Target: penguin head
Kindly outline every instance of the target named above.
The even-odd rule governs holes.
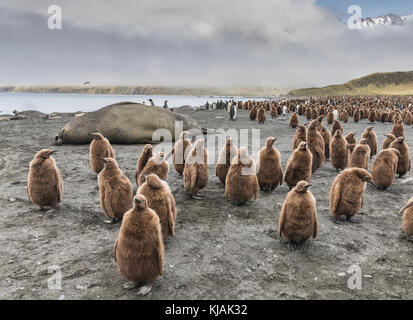
[[[307,189],[312,185],[310,184],[306,181],[302,181],[298,182],[294,190],[299,193],[304,193],[308,190]]]
[[[231,146],[232,145],[232,141],[233,141],[232,137],[227,137],[226,142],[226,146]]]
[[[92,137],[93,137],[94,140],[102,140],[104,138],[103,135],[97,132],[94,133],[90,134],[88,134]]]
[[[370,126],[366,128],[367,133],[368,132],[372,131],[373,127],[371,126]]]
[[[202,138],[198,139],[195,141],[194,148],[196,149],[205,147],[204,146],[205,140]]]
[[[372,177],[370,173],[366,170],[361,168],[354,168],[350,169],[350,171],[357,176],[357,177],[366,182],[370,182],[372,181]]]
[[[159,152],[154,158],[155,162],[157,163],[155,164],[160,164],[165,160],[165,156],[164,152]]]
[[[161,179],[155,174],[148,174],[150,175],[146,176],[146,181],[147,185],[151,187],[153,189],[159,189],[162,187],[163,183]]]
[[[300,143],[298,147],[299,150],[307,150],[308,144],[307,146],[307,142],[304,141],[300,142]]]
[[[355,132],[351,132],[346,136],[349,138],[351,138],[355,136]]]
[[[342,134],[341,130],[336,130],[334,134],[334,137],[341,137],[342,135]]]
[[[362,144],[367,145],[368,143],[367,139],[364,138],[360,140],[359,143],[360,144]]]
[[[401,136],[396,139],[397,143],[402,144],[404,142],[405,138],[402,136]]]
[[[266,146],[267,148],[271,148],[274,144],[276,140],[276,138],[272,137],[268,137],[270,138],[267,138],[266,142]]]
[[[305,133],[306,131],[306,127],[303,123],[302,125],[299,125],[298,130],[300,130],[301,133]]]
[[[183,140],[187,137],[188,133],[188,131],[183,131],[182,133],[181,131],[180,138],[182,140]]]
[[[43,160],[50,158],[50,156],[56,152],[56,151],[48,149],[44,149],[40,151],[36,154],[36,156],[34,157],[38,158],[45,159]]]
[[[246,147],[245,146],[238,149],[238,163],[249,166],[252,162],[252,160],[251,158],[248,154],[248,151]]]
[[[110,157],[102,158],[104,157],[99,157],[100,160],[104,162],[105,169],[118,169],[118,166],[116,160]]]
[[[151,156],[153,152],[153,148],[152,145],[148,144],[144,146],[142,153],[145,154],[151,154]]]
[[[133,198],[135,208],[139,209],[143,209],[147,208],[147,201],[145,196],[141,194],[139,194],[135,196],[134,199]]]

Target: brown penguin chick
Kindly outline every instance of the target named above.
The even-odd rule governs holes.
[[[241,147],[238,151],[237,157],[235,157],[228,172],[225,185],[225,196],[231,200],[234,203],[238,205],[244,204],[252,200],[256,201],[259,191],[259,183],[256,174],[255,161],[248,155],[246,147]]]
[[[352,153],[357,143],[357,141],[355,137],[355,133],[353,132],[349,132],[345,137],[345,138],[347,142],[349,147],[350,153]]]
[[[333,183],[330,190],[330,212],[334,222],[338,223],[338,219],[343,215],[346,216],[347,221],[354,222],[352,218],[361,208],[363,204],[363,194],[366,182],[372,183],[372,177],[367,170],[360,168],[349,168],[338,174]]]
[[[323,138],[317,129],[317,120],[313,120],[310,124],[307,134],[307,143],[310,150],[313,156],[312,161],[312,175],[326,162],[324,142]],[[331,153],[331,146],[330,151]]]
[[[401,137],[405,137],[405,133],[404,129],[403,122],[402,120],[398,120],[393,126],[391,133],[392,134],[397,138],[403,136]]]
[[[355,148],[351,154],[350,157],[349,163],[349,167],[353,167],[362,168],[366,170],[368,170],[368,165],[370,157],[370,148],[367,143],[367,139],[361,139],[359,143]]]
[[[360,119],[361,115],[360,117],[360,110],[358,109],[356,109],[353,114],[353,119],[354,123],[358,123]]]
[[[267,109],[266,111],[265,107],[261,107],[258,111],[257,118],[259,124],[264,124],[265,120],[266,122],[266,117]]]
[[[411,125],[413,122],[413,116],[411,112],[409,110],[404,117],[404,123],[407,125]]]
[[[93,139],[90,145],[90,164],[92,171],[98,174],[104,169],[104,163],[98,158],[104,158],[109,157],[115,159],[115,154],[113,149],[111,145],[107,139],[103,135],[99,133],[93,133],[89,135],[93,137]]]
[[[338,120],[334,120],[332,128],[332,132],[331,133],[332,137],[333,137],[336,131],[339,130],[343,133],[344,132],[342,127],[339,121]]]
[[[50,156],[56,152],[49,149],[43,149],[37,153],[33,160],[30,162],[29,169],[27,189],[27,194],[32,203],[38,205],[42,209],[46,206],[50,206],[54,208],[62,201],[63,189],[63,182],[61,174],[56,165],[55,160]]]
[[[330,110],[327,114],[326,119],[327,124],[329,125],[333,124],[334,120],[334,115],[333,111]]]
[[[173,149],[173,155],[172,162],[176,172],[181,176],[182,176],[185,164],[185,160],[188,154],[192,148],[191,140],[187,137],[188,132],[187,131],[183,131],[180,135],[180,136]]]
[[[293,152],[287,163],[286,168],[284,181],[285,181],[289,188],[295,187],[298,182],[304,180],[310,183],[311,176],[312,158],[312,154],[308,148],[307,144],[304,140]]]
[[[384,140],[382,145],[382,149],[386,149],[389,148],[391,143],[396,140],[396,138],[393,134],[389,134],[384,136],[386,137]]]
[[[278,115],[281,115],[283,113],[282,108],[280,104],[278,104],[277,107],[277,111]]]
[[[110,220],[104,221],[107,223],[114,223],[122,219],[125,212],[131,208],[133,196],[133,189],[129,180],[118,167],[116,160],[109,157],[100,159],[104,162],[104,168],[98,176],[98,182],[100,194],[100,204],[104,214]]]
[[[270,115],[272,119],[277,118],[278,115],[277,108],[273,105],[271,108]]]
[[[345,138],[343,138],[341,130],[337,130],[334,135],[331,142],[330,147],[330,155],[331,159],[330,160],[333,167],[337,170],[342,170],[346,168],[348,164],[348,160],[350,155],[349,151],[348,144]]]
[[[174,236],[175,231],[175,223],[177,211],[176,210],[176,204],[174,198],[168,185],[166,181],[162,180],[155,174],[151,174],[146,177],[147,178],[143,177],[145,182],[139,187],[137,191],[137,195],[140,194],[144,195],[147,201],[148,207],[155,211],[158,216],[159,216],[163,238],[165,240],[170,236]]]
[[[187,158],[185,163],[184,174],[184,187],[186,191],[191,193],[193,199],[202,199],[198,192],[202,189],[205,188],[208,182],[208,153],[204,146],[204,139],[198,139],[195,143]]]
[[[361,137],[367,140],[367,144],[369,145],[371,154],[370,153],[371,158],[377,154],[377,138],[372,126],[370,126],[366,128]]]
[[[368,117],[368,121],[371,123],[374,123],[376,119],[376,114],[374,110],[371,110]]]
[[[348,112],[346,110],[342,109],[339,113],[339,120],[345,122],[343,123],[347,123],[349,118]]]
[[[305,116],[307,120],[311,120],[312,118],[312,108],[308,106],[306,109],[305,114]]]
[[[225,184],[225,180],[233,159],[237,156],[237,148],[233,145],[232,138],[228,137],[226,141],[226,143],[219,156],[217,165],[216,166],[216,175],[219,179],[221,182]]]
[[[405,206],[401,209],[399,213],[403,214],[402,223],[402,229],[409,241],[413,241],[413,197],[412,197]]]
[[[290,118],[289,124],[291,128],[296,128],[298,126],[299,118],[297,112],[296,112],[292,113],[292,114]]]
[[[282,236],[289,241],[291,250],[295,249],[297,245],[303,248],[305,242],[311,237],[315,238],[317,236],[318,226],[318,220],[316,208],[316,201],[312,193],[307,189],[312,185],[305,181],[300,181],[294,189],[289,192],[282,206],[279,222],[278,233],[279,238]]]
[[[146,198],[142,195],[136,195],[133,200],[133,208],[126,212],[115,244],[114,253],[115,261],[118,267],[119,273],[130,282],[123,285],[123,288],[131,289],[139,285],[143,285],[137,293],[143,296],[150,292],[152,283],[162,275],[164,263],[164,247],[161,229],[160,220],[156,212],[148,207]]]
[[[322,116],[319,116],[315,119],[317,120],[316,124],[316,128],[318,132],[321,132],[323,125],[323,121],[322,123],[324,116],[320,115]]]
[[[137,168],[135,174],[135,181],[137,182],[140,174],[146,165],[148,163],[149,159],[153,157],[153,149],[152,145],[148,144],[146,145],[145,145],[138,159]]]
[[[256,106],[253,106],[252,109],[251,109],[249,114],[250,120],[255,121],[257,117],[258,109]]]
[[[326,127],[322,126],[322,129],[320,133],[322,136],[324,141],[325,149],[325,155],[327,161],[330,157],[330,145],[332,138],[330,133],[327,129]]]
[[[311,111],[311,119],[314,120],[318,118],[318,112],[316,108],[312,108]]]
[[[273,137],[269,137],[266,141],[266,146],[260,150],[258,155],[257,172],[257,177],[261,191],[274,190],[277,186],[282,185],[283,177],[283,173],[281,165],[280,154],[278,150],[273,146],[276,139]]]
[[[297,148],[300,143],[304,141],[305,143],[307,140],[307,129],[305,125],[299,125],[298,129],[296,131],[293,142],[293,151]]]
[[[137,185],[139,186],[143,183],[142,179],[142,175],[156,174],[159,178],[166,181],[169,171],[169,165],[167,161],[165,160],[165,156],[163,152],[160,152],[148,160],[150,161],[147,162],[147,163],[144,168],[138,176]]]
[[[392,142],[389,148],[393,148],[398,150],[402,156],[403,157],[398,160],[397,170],[397,174],[399,174],[399,178],[403,177],[411,168],[411,162],[409,153],[409,149],[404,137],[402,136],[396,139],[396,140]]]
[[[374,182],[379,189],[383,190],[388,189],[392,185],[396,175],[397,171],[397,167],[398,161],[402,156],[398,150],[393,148],[389,148],[381,151],[376,157],[373,162],[371,169],[371,174]]]

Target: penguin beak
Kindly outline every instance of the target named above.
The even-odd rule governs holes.
[[[106,159],[102,157],[98,157],[100,160],[106,163],[107,163],[107,160]]]
[[[55,150],[51,150],[49,154],[50,155],[55,154],[57,152]]]
[[[369,180],[366,182],[372,185],[377,188],[377,186],[373,181]]]
[[[307,189],[311,187],[313,185],[311,184],[307,184],[305,187],[305,189]]]

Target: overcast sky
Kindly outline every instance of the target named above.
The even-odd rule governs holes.
[[[324,6],[315,0],[201,0],[72,0],[68,1],[48,0],[0,0],[0,85],[78,85],[88,80],[97,85],[160,85],[183,86],[257,86],[287,88],[341,83],[373,72],[413,70],[413,24],[401,27],[364,31],[350,30],[338,17],[342,17],[330,6]],[[51,4],[61,5],[63,13],[63,30],[49,30],[47,24],[49,16],[47,12]],[[392,2],[388,1],[388,13],[392,12]]]

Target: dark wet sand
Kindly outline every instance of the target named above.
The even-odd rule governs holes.
[[[258,201],[249,206],[237,207],[224,198],[224,188],[215,176],[215,167],[210,165],[208,186],[203,192],[205,200],[191,201],[183,189],[182,181],[171,167],[168,180],[177,202],[178,212],[175,237],[167,240],[164,275],[155,284],[151,294],[142,298],[137,296],[136,290],[124,290],[120,287],[125,281],[119,274],[113,258],[113,247],[120,225],[106,225],[99,204],[99,194],[96,177],[89,168],[88,145],[53,147],[53,136],[72,118],[50,120],[38,119],[0,122],[0,299],[273,299],[413,299],[413,243],[407,242],[400,229],[401,221],[398,211],[413,194],[413,183],[410,172],[404,179],[397,179],[389,191],[379,191],[368,185],[364,195],[363,215],[359,215],[360,224],[335,225],[330,221],[328,193],[336,172],[329,162],[314,175],[312,191],[316,199],[320,225],[318,237],[310,242],[307,250],[291,252],[285,242],[278,239],[276,235],[280,208],[289,189],[284,185],[270,194],[260,194]],[[58,148],[55,158],[64,178],[64,198],[60,209],[41,212],[28,201],[25,190],[29,163],[38,150],[47,147]],[[295,130],[288,127],[288,122],[279,118],[266,122],[261,128],[261,146],[269,135],[277,137],[276,146],[281,154],[283,169],[291,153],[292,140]],[[239,121],[229,122],[225,111],[196,111],[190,115],[205,128],[258,128],[258,123],[250,121],[245,110],[238,113]],[[120,167],[133,182],[138,154],[138,146],[114,145]],[[363,274],[361,290],[348,290],[346,273],[351,264],[359,264]],[[62,267],[62,290],[48,289],[48,268],[54,265]],[[356,131],[358,140],[367,125],[367,119],[355,124],[351,121],[343,125],[345,132]],[[390,132],[392,124],[377,123],[374,127],[378,137],[380,149],[384,133]],[[412,127],[406,129],[408,144],[413,147]]]

